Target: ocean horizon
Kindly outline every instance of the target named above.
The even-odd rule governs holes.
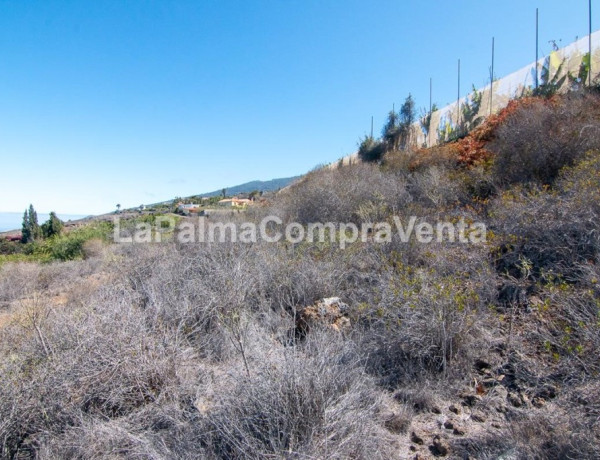
[[[21,230],[23,218],[23,213],[15,212],[0,212],[0,232],[3,232],[15,230]],[[65,214],[57,213],[57,216],[64,222],[81,219],[88,216],[85,215]],[[49,219],[49,213],[38,213],[38,222],[40,225]]]

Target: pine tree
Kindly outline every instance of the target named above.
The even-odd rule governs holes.
[[[33,206],[31,203],[29,209],[25,211],[23,218],[22,231],[22,235],[21,239],[23,243],[29,243],[41,238],[42,236],[42,231],[38,223],[37,214]]]
[[[413,98],[410,92],[402,106],[399,113],[400,117],[399,124],[401,148],[406,149],[410,143],[411,127],[415,120],[416,113],[415,108],[415,103]]]
[[[389,112],[387,121],[382,130],[382,138],[386,145],[388,151],[391,150],[397,150],[399,137],[398,114],[393,110]]]
[[[29,214],[27,209],[26,209],[23,216],[22,229],[21,239],[22,243],[28,243],[32,241],[33,239],[31,233],[29,219]]]
[[[48,221],[41,225],[42,234],[44,238],[48,238],[60,234],[63,228],[63,223],[57,216],[54,212],[51,212]]]
[[[32,235],[34,240],[39,239],[42,237],[41,227],[40,226],[38,222],[37,212],[35,210],[32,204],[30,204],[29,211],[29,220],[31,229],[31,233]]]

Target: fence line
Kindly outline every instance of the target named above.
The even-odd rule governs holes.
[[[493,82],[493,103],[490,109],[490,84],[476,90],[482,94],[481,104],[476,117],[487,118],[490,113],[496,113],[508,105],[509,101],[524,94],[535,86],[535,76],[536,62],[532,63],[504,77]],[[590,36],[586,36],[562,48],[551,52],[549,56],[537,60],[537,68],[541,71],[545,65],[550,71],[550,79],[554,77],[562,64],[560,76],[570,74],[577,76],[584,57],[588,53]],[[418,146],[425,145],[430,147],[437,144],[440,131],[448,131],[458,126],[457,111],[458,100],[432,113],[428,136],[424,134],[419,122],[413,124],[413,143]],[[600,71],[596,70],[600,68],[600,30],[591,34],[592,52],[592,79],[600,77]],[[469,102],[472,95],[468,95],[460,100],[461,106]],[[565,92],[568,88],[568,82],[559,90]]]
[[[507,106],[510,100],[520,97],[535,88],[536,62],[532,63],[500,79],[494,80],[493,85],[488,84],[476,90],[481,94],[481,104],[475,118],[485,119],[490,115],[498,112]],[[596,81],[600,76],[600,30],[583,37],[562,48],[552,51],[549,56],[541,58],[537,61],[538,72],[546,66],[549,70],[550,79],[554,78],[560,67],[560,76],[571,74],[576,77],[584,58],[588,53],[591,45],[591,64],[592,72],[591,79]],[[416,147],[424,146],[431,147],[438,144],[439,133],[457,128],[458,124],[458,117],[457,104],[463,105],[471,100],[472,94],[432,112],[428,135],[423,132],[419,120],[411,125],[411,143]],[[359,161],[358,153],[354,152],[327,166],[331,168],[341,165],[349,165]],[[560,88],[559,92],[566,92],[569,87],[568,81]],[[490,88],[493,92],[490,99]],[[493,100],[491,108],[489,102]]]

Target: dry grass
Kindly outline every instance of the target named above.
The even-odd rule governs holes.
[[[531,103],[520,107],[506,119],[497,131],[495,139],[488,148],[495,154],[494,176],[500,184],[508,184],[534,182],[541,184],[552,184],[563,167],[573,165],[587,150],[600,148],[600,129],[598,122],[600,115],[600,98],[594,94],[581,92],[550,100],[535,100]]]
[[[572,166],[553,175],[553,188],[519,187],[502,180],[503,195],[474,193],[470,186],[495,182],[488,169],[463,171],[447,160],[395,163],[316,170],[277,197],[272,206],[229,219],[259,219],[264,213],[279,214],[283,220],[359,222],[414,214],[424,220],[470,218],[484,221],[493,232],[485,245],[403,243],[397,237],[382,245],[368,239],[341,251],[335,243],[179,245],[175,243],[107,246],[93,241],[84,246],[85,260],[55,264],[4,264],[0,273],[0,413],[0,456],[7,458],[387,458],[412,456],[410,434],[416,424],[431,430],[418,455],[425,453],[452,400],[464,411],[481,411],[500,425],[492,430],[489,423],[450,441],[451,456],[485,458],[593,458],[598,444],[600,347],[598,270],[599,154],[576,154]],[[339,331],[313,324],[301,341],[289,340],[298,311],[335,295],[349,306],[344,314],[349,326]],[[571,113],[587,99],[532,110],[543,121],[547,110]],[[546,402],[513,407],[507,399],[508,391],[521,396]],[[481,207],[469,201],[477,194]]]

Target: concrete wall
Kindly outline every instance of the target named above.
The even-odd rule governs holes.
[[[490,111],[490,84],[477,90],[483,95],[478,116],[485,117],[497,112],[506,106],[510,100],[520,96],[527,90],[535,87],[535,62],[493,82],[493,90],[492,105]],[[538,61],[538,82],[544,65],[549,66],[552,78],[556,73],[559,65],[564,61],[560,76],[570,73],[577,77],[583,57],[588,53],[588,35],[565,47],[553,52],[548,56]],[[458,118],[457,101],[440,109],[433,113],[429,132],[427,137],[423,132],[418,122],[413,125],[413,143],[419,146],[423,145],[432,146],[437,144],[439,129],[444,129],[448,126],[453,127],[457,125]],[[600,31],[592,33],[592,74],[593,80],[600,76]],[[568,87],[568,81],[561,90],[566,91]],[[469,96],[460,101],[461,105],[467,101]]]

